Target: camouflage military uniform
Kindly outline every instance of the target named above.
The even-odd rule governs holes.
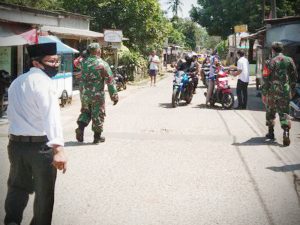
[[[280,53],[273,58],[267,62],[263,70],[263,79],[262,94],[267,97],[266,112],[266,126],[274,126],[274,122],[276,111],[279,115],[280,122],[282,128],[286,127],[290,127],[290,123],[288,114],[289,112],[289,103],[291,95],[295,90],[297,75],[295,64],[291,58]]]
[[[118,101],[118,96],[117,91],[115,87],[114,82],[113,74],[108,64],[99,57],[92,55],[83,61],[81,66],[82,70],[82,74],[80,87],[81,91],[81,104],[82,102],[81,113],[77,121],[78,124],[84,124],[86,127],[92,119],[92,131],[100,133],[103,131],[103,126],[105,114],[105,94],[104,90],[105,82],[108,86],[108,90],[110,97],[112,101]],[[106,77],[101,70],[103,66],[107,72]]]

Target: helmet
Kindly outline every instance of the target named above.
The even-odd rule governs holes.
[[[186,63],[185,59],[180,59],[177,63],[177,70],[184,70],[185,68],[185,63]]]
[[[187,63],[191,63],[193,59],[193,55],[189,53],[189,55],[188,53],[185,57],[185,59]]]

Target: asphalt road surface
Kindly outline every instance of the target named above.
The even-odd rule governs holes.
[[[299,173],[300,169],[300,128],[299,121],[293,121],[293,127],[291,131],[292,146],[282,148],[282,133],[277,120],[276,131],[277,142],[265,142],[264,112],[260,99],[256,97],[253,83],[249,87],[249,110],[223,110],[218,107],[209,110],[204,107],[204,88],[199,88],[190,105],[181,104],[176,108],[171,108],[172,76],[167,76],[153,88],[146,84],[132,87],[120,93],[120,102],[115,106],[107,99],[107,114],[104,130],[106,142],[98,145],[91,144],[93,136],[89,125],[85,134],[85,143],[79,145],[75,140],[74,132],[80,108],[80,102],[76,96],[71,104],[62,109],[62,116],[67,153],[69,161],[67,174],[58,173],[53,220],[53,225],[218,225],[300,225]],[[7,141],[7,124],[0,125],[0,178],[0,218],[3,222],[4,212],[4,204],[9,165],[6,149]],[[24,214],[23,224],[29,224],[32,214],[33,195],[30,200]]]

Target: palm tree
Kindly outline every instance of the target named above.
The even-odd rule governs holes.
[[[183,4],[181,0],[169,0],[168,2],[169,8],[167,9],[172,11],[174,17],[178,17],[178,10],[182,11],[181,6]]]

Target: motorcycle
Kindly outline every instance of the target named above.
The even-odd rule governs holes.
[[[210,100],[210,104],[212,107],[215,103],[219,103],[223,105],[221,106],[226,109],[230,109],[233,107],[234,103],[234,96],[230,87],[228,83],[228,73],[223,70],[219,70],[216,74],[216,84],[217,88],[214,91]],[[206,96],[207,93],[205,91],[204,95]]]
[[[124,91],[127,88],[128,76],[126,75],[125,68],[124,66],[118,66],[114,71],[114,67],[112,65],[111,67],[114,72],[114,78],[116,85],[117,90],[120,91],[123,89]]]
[[[191,76],[183,71],[177,71],[174,78],[173,85],[172,101],[172,105],[174,108],[178,106],[179,105],[179,101],[182,100],[186,101],[187,104],[191,103],[193,97],[194,87],[193,80]]]
[[[290,105],[290,112],[289,114],[296,119],[300,119],[300,88],[298,85],[296,88],[296,92],[294,96],[290,102],[289,107]]]

